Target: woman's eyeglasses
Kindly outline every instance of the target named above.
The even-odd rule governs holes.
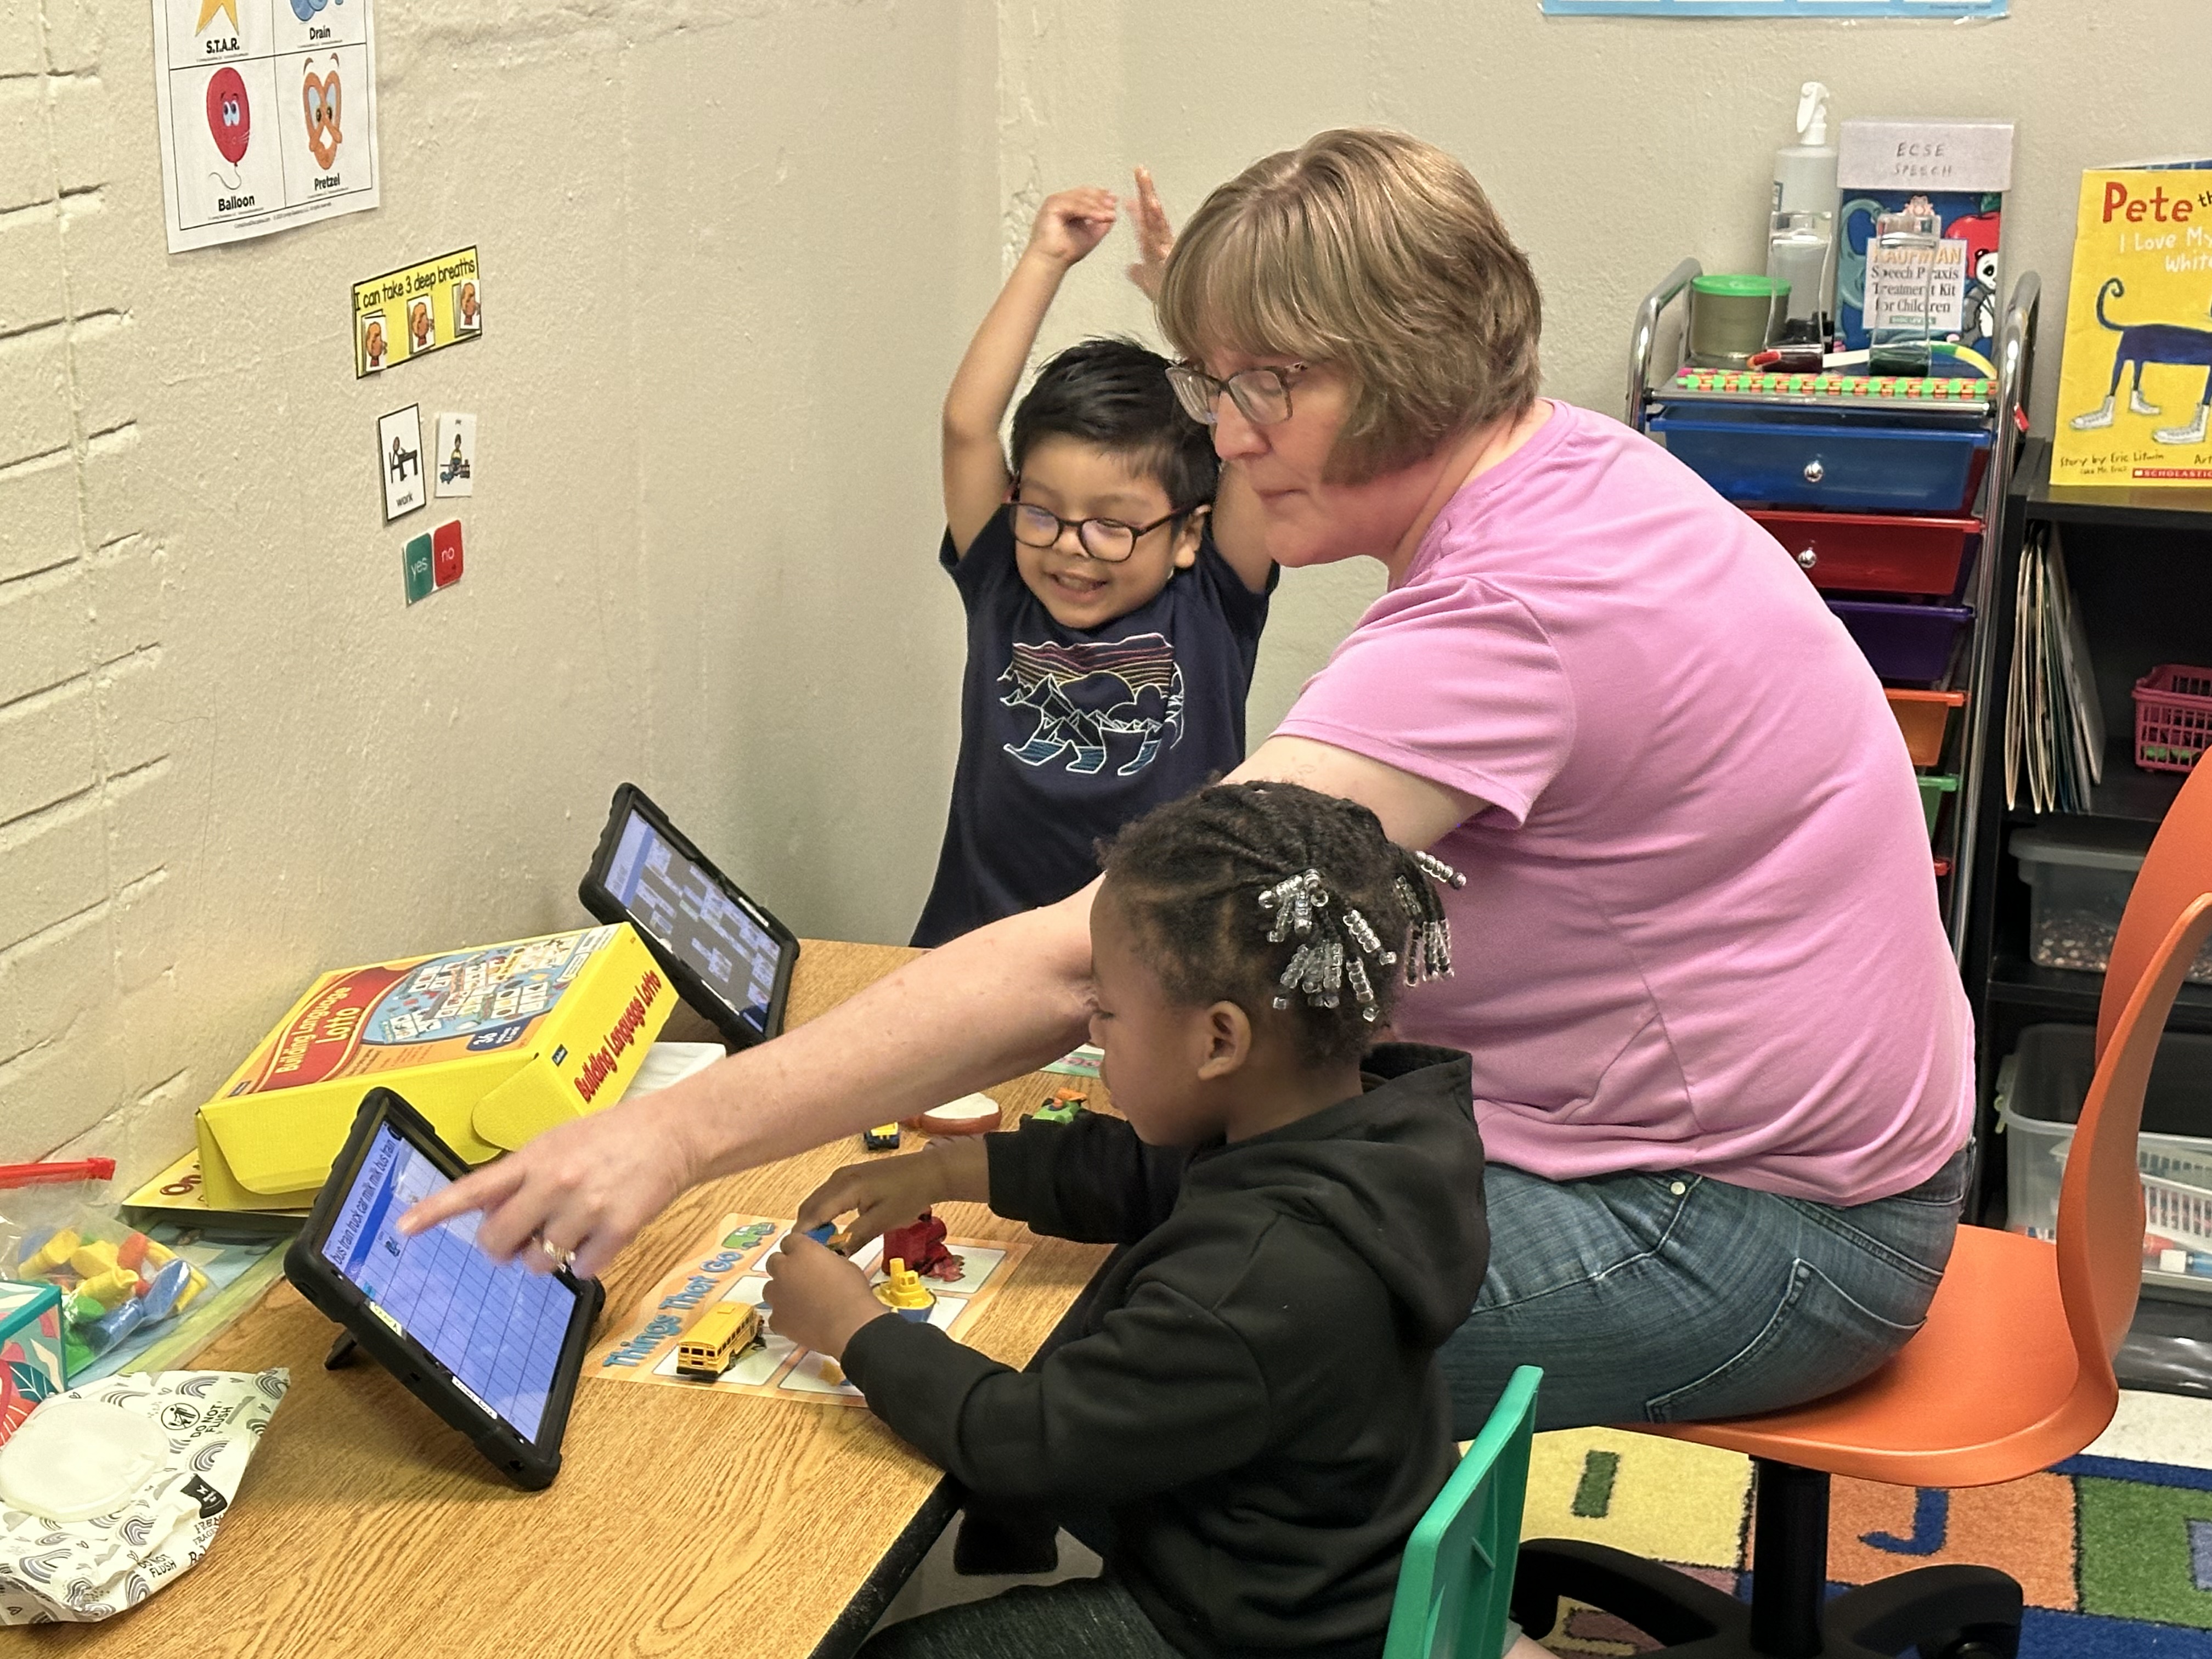
[[[1131,558],[1139,538],[1188,514],[1196,509],[1179,508],[1149,524],[1134,526],[1113,519],[1095,517],[1076,520],[1065,520],[1047,508],[1015,499],[1007,503],[1012,532],[1017,541],[1037,549],[1049,548],[1057,543],[1065,531],[1073,529],[1084,553],[1104,562],[1121,562]]]
[[[1291,411],[1290,391],[1296,380],[1309,371],[1310,365],[1297,362],[1283,368],[1259,367],[1244,370],[1219,380],[1189,364],[1171,365],[1165,373],[1183,409],[1194,420],[1209,426],[1218,423],[1218,402],[1224,392],[1246,419],[1255,425],[1275,425],[1288,419]]]

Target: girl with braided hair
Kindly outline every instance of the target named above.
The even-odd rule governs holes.
[[[994,1659],[994,1656],[1380,1655],[1404,1541],[1454,1467],[1449,1396],[1434,1354],[1478,1292],[1488,1249],[1466,1054],[1374,1041],[1407,978],[1449,969],[1449,937],[1431,887],[1451,872],[1392,843],[1366,807],[1289,784],[1218,786],[1148,814],[1111,843],[1091,921],[1098,994],[1091,1025],[1115,1107],[1124,1114],[941,1141],[921,1153],[848,1166],[805,1201],[800,1225],[857,1210],[849,1237],[860,1243],[946,1200],[977,1200],[1044,1234],[1127,1246],[1106,1268],[1077,1333],[1030,1371],[1016,1370],[884,1309],[852,1264],[800,1237],[774,1258],[769,1297],[777,1332],[838,1359],[883,1420],[981,1497],[1059,1510],[1106,1559],[1104,1577],[1021,1589],[888,1626],[863,1650],[868,1659]]]

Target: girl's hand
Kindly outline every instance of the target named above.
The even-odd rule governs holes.
[[[1056,193],[1045,199],[1033,224],[1027,252],[1064,267],[1079,262],[1096,248],[1111,229],[1119,213],[1115,194],[1101,187],[1084,186]]]
[[[1157,302],[1166,263],[1175,243],[1175,232],[1147,168],[1140,165],[1133,170],[1137,189],[1133,224],[1139,246],[1139,259],[1127,269],[1131,281],[1151,299]]]
[[[911,1224],[936,1202],[958,1200],[988,1201],[988,1166],[983,1136],[968,1136],[936,1141],[921,1152],[847,1165],[835,1173],[799,1205],[795,1230],[800,1232],[854,1210],[858,1218],[847,1230],[848,1249],[856,1249],[890,1230]]]
[[[799,1346],[840,1360],[853,1334],[864,1325],[891,1312],[875,1296],[860,1268],[796,1231],[769,1261],[765,1297],[771,1330]]]

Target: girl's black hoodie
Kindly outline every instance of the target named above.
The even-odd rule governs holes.
[[[927,1325],[885,1317],[866,1325],[848,1346],[843,1364],[883,1420],[976,1492],[1111,1515],[1116,1539],[1109,1564],[1176,1649],[1203,1659],[1295,1654],[1334,1659],[1380,1654],[1404,1542],[1455,1463],[1448,1396],[1433,1354],[1473,1306],[1487,1261],[1482,1153],[1471,1113],[1469,1059],[1457,1051],[1392,1043],[1369,1056],[1364,1094],[1250,1139],[1184,1152],[1145,1146],[1125,1121],[1098,1115],[989,1137],[990,1208],[1047,1235],[1127,1245],[1097,1286],[1081,1333],[1027,1373],[994,1362]]]

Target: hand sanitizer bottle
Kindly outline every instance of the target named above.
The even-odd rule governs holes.
[[[1835,228],[1839,198],[1837,179],[1838,152],[1828,138],[1829,89],[1821,82],[1808,81],[1802,84],[1796,118],[1797,143],[1777,150],[1773,178],[1768,276],[1790,283],[1789,319],[1783,338],[1790,343],[1826,343],[1831,335],[1836,266]]]

